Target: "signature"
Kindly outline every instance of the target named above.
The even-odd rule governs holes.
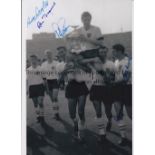
[[[50,13],[51,13],[54,8],[56,4],[54,1],[53,4],[49,10],[48,11],[48,12],[42,15],[42,19],[45,18],[47,18]]]
[[[63,38],[69,31],[70,26],[66,25],[66,22],[64,18],[62,16],[58,21],[57,23],[52,23],[52,27],[54,32],[56,36],[56,37],[61,38]]]
[[[129,70],[130,65],[132,62],[131,63],[131,58],[129,58],[128,63],[125,67],[124,71],[123,69],[122,72],[124,81],[128,81],[131,75],[131,74]]]
[[[43,20],[41,20],[37,22],[37,26],[39,29],[42,28],[43,24],[44,24],[45,20],[49,15],[51,12],[52,14],[52,11],[54,8],[56,4],[54,1],[51,7],[47,12],[48,13],[44,13],[41,18]]]
[[[49,4],[48,5],[48,0],[43,0],[42,3],[42,4],[41,8],[35,7],[35,13],[32,17],[28,17],[27,20],[27,27],[28,27],[34,22],[42,15],[40,14],[43,14],[45,10],[48,6]]]

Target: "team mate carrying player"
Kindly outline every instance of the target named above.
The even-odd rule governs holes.
[[[107,55],[108,49],[104,46],[103,46],[99,48],[98,53],[98,57],[85,60],[83,60],[83,63],[89,63],[89,67],[90,67],[94,75],[93,84],[90,91],[90,99],[93,103],[96,113],[96,122],[98,127],[99,133],[99,135],[98,142],[106,144],[106,127],[109,129],[111,126],[111,117],[112,119],[111,110],[112,105],[111,94],[111,90],[112,88],[111,83],[113,82],[114,78],[114,66],[113,62],[107,59]],[[102,115],[102,102],[103,102],[105,109],[105,114]],[[108,118],[108,125],[105,117],[106,115]]]
[[[116,117],[120,131],[121,136],[121,140],[119,142],[120,145],[125,145],[127,144],[126,133],[126,127],[125,123],[123,119],[123,107],[124,103],[132,103],[132,97],[131,76],[131,62],[128,57],[125,56],[125,50],[124,46],[120,44],[117,44],[113,46],[113,53],[115,60],[114,65],[115,63],[115,84],[113,90],[113,94],[114,105],[117,117]]]
[[[60,72],[63,71],[64,67],[64,64],[63,66],[58,62],[54,60],[53,61],[53,56],[51,50],[45,50],[45,55],[47,59],[48,60],[44,62],[41,67],[42,71],[44,74],[44,80],[46,88],[46,91],[50,98],[52,103],[52,105],[51,109],[53,109],[54,115],[56,120],[60,120],[59,111],[58,99],[59,85],[58,83],[59,75]]]
[[[37,122],[42,123],[44,122],[44,107],[43,102],[44,94],[44,90],[43,79],[41,75],[41,69],[39,65],[38,64],[38,59],[36,55],[31,55],[30,57],[30,61],[31,65],[27,70],[27,77],[28,93],[30,98],[32,99],[34,106],[36,114]]]
[[[72,65],[72,69],[68,71],[68,77],[69,81],[67,86],[66,89],[66,97],[68,98],[68,102],[70,115],[74,123],[74,128],[75,134],[76,136],[78,132],[78,137],[80,141],[83,141],[84,137],[83,133],[85,122],[85,116],[84,112],[86,101],[86,97],[88,93],[88,89],[86,85],[84,80],[82,78],[82,71],[83,73],[85,66],[80,65],[80,60],[88,58],[93,56],[96,54],[98,47],[101,43],[103,38],[101,32],[99,28],[91,25],[91,14],[88,12],[84,12],[81,17],[82,22],[84,26],[80,28],[73,33],[69,34],[67,38],[70,38],[70,50],[71,60],[75,60],[68,63],[68,66]],[[78,102],[78,107],[79,121],[77,121],[76,114],[76,108]]]
[[[74,134],[75,138],[77,138],[80,143],[84,143],[84,138],[85,120],[85,110],[86,98],[88,93],[88,89],[84,81],[80,79],[79,72],[82,71],[81,66],[80,69],[76,63],[75,64],[76,60],[74,59],[75,62],[70,61],[66,66],[66,71],[68,82],[67,87],[66,85],[66,90],[65,95],[68,100],[68,105],[70,117],[72,119],[74,126]],[[75,115],[77,114],[76,111],[77,105],[78,107],[78,114],[79,118]]]

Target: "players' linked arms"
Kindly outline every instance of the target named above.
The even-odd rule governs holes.
[[[87,66],[90,68],[93,73],[96,73],[97,72],[93,65],[92,65],[88,63]]]
[[[60,83],[64,78],[65,80],[66,75],[67,77],[67,72],[69,72],[65,69],[63,69],[65,70],[60,73],[59,74],[58,83]]]
[[[69,72],[73,72],[74,70],[72,66],[70,66],[66,65],[64,69],[59,75],[58,84],[62,79],[66,79],[67,75]]]

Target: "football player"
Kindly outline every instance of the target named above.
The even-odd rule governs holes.
[[[29,96],[32,100],[34,104],[37,120],[39,122],[43,123],[44,121],[44,107],[43,103],[44,93],[44,87],[43,82],[44,84],[43,79],[41,73],[41,69],[39,65],[38,64],[38,59],[36,55],[31,55],[30,57],[30,61],[31,65],[27,70],[27,84],[29,88],[28,87],[28,92]]]
[[[115,84],[113,89],[113,93],[114,105],[116,113],[116,121],[118,122],[119,130],[120,128],[121,139],[119,142],[120,145],[125,145],[127,144],[126,133],[126,125],[123,119],[123,107],[125,102],[126,104],[132,100],[131,96],[132,91],[131,82],[131,73],[130,60],[125,54],[125,49],[123,45],[119,44],[115,44],[114,46],[113,44],[113,55],[115,58],[115,63],[114,61],[115,67]]]
[[[71,60],[73,61],[69,60],[66,66],[66,70],[65,70],[68,81],[68,83],[66,87],[66,90],[65,95],[68,100],[68,105],[70,117],[72,119],[74,126],[73,125],[74,131],[74,136],[80,143],[84,143],[85,141],[84,137],[85,121],[85,110],[86,98],[88,93],[88,89],[85,83],[86,82],[82,80],[80,76],[82,73],[82,67],[75,63],[78,62],[74,59]],[[77,117],[77,114],[76,109],[78,109],[78,116],[80,117]],[[72,55],[71,58],[73,57]]]
[[[44,82],[46,87],[46,91],[50,98],[52,103],[51,109],[53,109],[54,115],[54,117],[56,120],[60,120],[59,111],[58,98],[59,86],[58,82],[59,76],[59,72],[63,71],[64,67],[65,66],[59,65],[61,64],[57,61],[55,61],[52,53],[51,50],[45,50],[45,55],[47,59],[48,60],[44,62],[41,67],[42,71],[42,72],[46,73],[44,75]]]
[[[111,126],[111,122],[112,114],[111,115],[112,102],[111,95],[112,83],[114,80],[114,63],[111,61],[107,59],[107,55],[108,49],[104,46],[103,46],[99,48],[98,57],[85,60],[83,60],[83,63],[89,63],[89,67],[90,67],[94,75],[93,84],[90,90],[90,100],[93,102],[94,108],[96,112],[96,122],[98,127],[99,133],[99,135],[98,142],[106,144],[107,139],[106,138],[106,129],[110,130]],[[105,110],[105,114],[102,114],[102,103],[104,104]],[[108,125],[105,117],[106,115],[108,119]]]

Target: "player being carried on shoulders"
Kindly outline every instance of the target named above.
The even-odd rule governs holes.
[[[66,39],[68,44],[68,48],[69,50],[66,71],[68,79],[68,84],[66,88],[66,96],[68,99],[69,110],[70,116],[73,121],[74,125],[74,131],[75,135],[77,135],[79,140],[83,142],[84,140],[85,116],[85,107],[87,94],[89,93],[85,80],[83,75],[87,72],[91,70],[90,69],[86,64],[83,64],[82,60],[85,60],[94,57],[98,54],[98,47],[102,44],[103,46],[103,37],[99,28],[95,26],[91,25],[91,21],[92,17],[90,13],[88,12],[83,12],[81,18],[83,25],[84,26],[80,28],[67,35]],[[79,120],[77,119],[76,114],[76,108],[78,104],[78,110]]]
[[[103,45],[103,40],[104,40],[103,36],[99,27],[91,25],[91,21],[92,17],[90,13],[88,12],[83,12],[81,16],[81,20],[83,24],[84,25],[80,28],[75,30],[66,36],[66,38],[70,52],[72,53],[76,53],[77,55],[82,56],[83,59],[94,57],[97,55],[98,51],[98,47]]]
[[[67,76],[67,84],[65,92],[65,95],[68,100],[68,104],[69,112],[70,117],[73,122],[74,134],[74,138],[76,138],[80,143],[84,143],[85,141],[84,137],[85,121],[85,110],[86,98],[88,93],[88,89],[85,83],[81,77],[80,78],[80,74],[82,77],[82,72],[84,71],[81,66],[80,67],[78,63],[75,62],[79,61],[75,59],[73,60],[67,60],[68,62],[65,68],[64,75],[66,78]],[[78,106],[78,118],[77,116],[76,110]]]

